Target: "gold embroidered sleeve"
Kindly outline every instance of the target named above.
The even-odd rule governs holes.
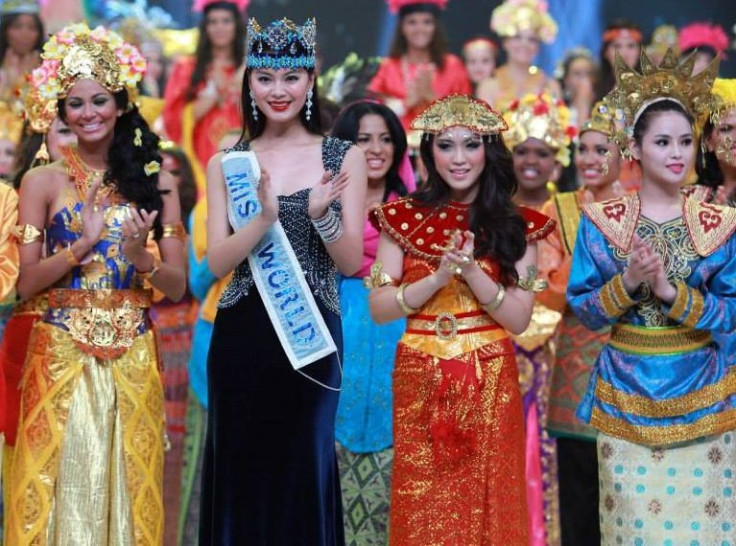
[[[12,234],[18,244],[22,245],[26,245],[37,242],[43,242],[44,238],[44,232],[31,224],[25,224],[21,225],[17,225],[12,228]]]
[[[605,313],[611,317],[616,318],[621,316],[631,307],[637,303],[628,293],[624,285],[622,275],[617,274],[601,288],[600,299]]]
[[[704,297],[700,291],[689,286],[681,280],[675,283],[677,292],[675,299],[667,314],[668,317],[690,328],[694,328],[702,316],[704,307]]]
[[[186,231],[181,221],[176,223],[162,225],[163,231],[162,238],[177,238],[182,241],[186,241]]]
[[[399,282],[391,277],[383,271],[383,265],[379,262],[375,262],[371,268],[371,275],[363,279],[364,286],[369,289],[373,289],[389,285],[398,286]]]

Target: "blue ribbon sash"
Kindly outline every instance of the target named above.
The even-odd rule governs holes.
[[[295,370],[299,369],[337,351],[335,344],[320,312],[281,223],[277,221],[267,231],[248,256],[255,283],[282,346]],[[222,166],[228,197],[228,219],[234,231],[240,229],[249,223],[262,210],[257,194],[260,170],[255,153],[251,151],[234,151],[223,155]]]

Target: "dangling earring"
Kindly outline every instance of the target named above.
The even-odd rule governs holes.
[[[310,121],[311,117],[311,110],[313,103],[312,101],[313,93],[312,89],[310,88],[307,93],[306,96],[306,104],[305,117],[307,121]]]
[[[252,116],[255,121],[258,121],[258,111],[257,111],[255,99],[254,94],[252,90],[251,89],[249,93],[250,95],[252,111]]]
[[[707,151],[705,141],[705,139],[701,137],[700,147],[701,155],[701,164],[703,169],[707,168],[706,167],[706,155]]]

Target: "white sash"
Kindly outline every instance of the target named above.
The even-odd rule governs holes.
[[[248,259],[255,283],[282,346],[295,370],[299,369],[337,351],[335,344],[320,312],[292,248],[281,224],[278,220],[267,231],[251,252]],[[223,155],[222,166],[228,197],[228,218],[233,229],[238,230],[248,224],[262,209],[257,196],[257,185],[260,178],[260,169],[254,151],[234,151]]]

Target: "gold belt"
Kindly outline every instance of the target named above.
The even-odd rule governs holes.
[[[697,330],[681,326],[663,327],[648,327],[617,324],[612,327],[610,342],[611,347],[626,353],[647,355],[652,354],[673,354],[691,352],[707,346],[712,342],[711,334],[705,330]]]
[[[129,349],[145,325],[146,318],[145,309],[151,306],[151,291],[141,290],[90,290],[54,289],[49,292],[49,308],[65,310],[55,319],[64,325],[77,346],[84,352],[102,360],[107,360],[120,357]]]
[[[415,314],[408,317],[406,332],[410,334],[435,335],[441,339],[446,340],[454,339],[458,335],[487,331],[501,328],[485,311],[474,311],[455,314],[446,312],[435,315],[429,315]]]

